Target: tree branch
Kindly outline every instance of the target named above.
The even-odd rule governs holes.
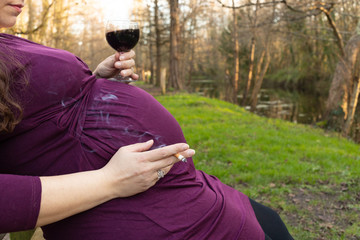
[[[258,3],[250,3],[252,2],[245,4],[244,4],[237,6],[228,5],[224,4],[221,0],[215,0],[224,8],[226,8],[237,9],[249,7],[258,5],[256,4]],[[264,7],[268,5],[279,4],[283,2],[283,0],[277,0],[279,1],[264,2],[259,4],[260,7]]]
[[[330,25],[337,40],[337,43],[343,57],[344,56],[345,56],[344,44],[343,39],[336,26],[336,24],[332,18],[330,14],[332,8],[329,10],[322,7],[318,8],[325,14]]]
[[[346,55],[345,54],[344,45],[343,39],[337,27],[335,22],[332,18],[330,13],[334,8],[336,3],[334,2],[326,3],[319,1],[317,1],[311,5],[314,5],[310,7],[305,11],[301,10],[298,10],[290,6],[287,2],[287,0],[282,0],[283,4],[285,4],[286,7],[292,11],[299,13],[313,12],[314,11],[324,13],[327,18],[329,24],[337,41],[336,41],[342,56]]]

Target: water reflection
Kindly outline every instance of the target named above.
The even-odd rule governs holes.
[[[325,99],[320,96],[312,95],[303,93],[286,91],[280,90],[273,90],[265,89],[261,91],[258,97],[258,104],[255,113],[259,115],[268,117],[281,119],[297,123],[310,124],[316,123],[322,119],[322,114],[324,111],[325,103]],[[250,106],[247,106],[246,109],[250,111]]]
[[[308,124],[313,124],[321,120],[325,107],[325,98],[316,94],[309,94],[291,91],[267,89],[262,89],[258,97],[258,102],[255,113],[259,115],[271,118],[276,118],[297,123]],[[198,94],[206,96],[225,100],[226,93],[222,92],[222,87],[211,80],[197,80],[192,82],[192,87]],[[240,104],[242,101],[240,94],[238,97]],[[250,110],[250,106],[246,106],[245,109]]]

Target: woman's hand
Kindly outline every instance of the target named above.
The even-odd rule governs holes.
[[[135,66],[135,62],[133,58],[135,57],[135,52],[132,50],[128,52],[119,53],[118,51],[116,54],[110,56],[103,61],[99,64],[93,74],[100,78],[110,78],[115,76],[120,73],[121,76],[126,77],[130,77],[135,80],[138,80],[139,76],[133,72],[133,67]]]
[[[176,144],[153,150],[146,151],[150,149],[154,142],[151,140],[147,142],[131,145],[123,147],[116,153],[107,165],[100,170],[108,180],[113,191],[114,197],[128,197],[147,190],[159,180],[157,170],[162,170],[166,174],[176,162],[181,161],[173,155],[180,152],[185,157],[192,157],[195,153],[195,151],[189,148],[188,144],[182,143]]]
[[[60,220],[92,208],[112,199],[119,197],[128,197],[144,191],[154,185],[158,180],[158,170],[162,170],[166,174],[170,169],[174,163],[179,161],[173,154],[180,153],[185,157],[192,157],[196,151],[189,149],[189,145],[182,143],[176,144],[153,150],[148,151],[153,144],[153,140],[146,142],[122,147],[112,158],[106,166],[101,169],[56,176],[40,177],[42,189],[40,210],[36,226],[43,226]]]

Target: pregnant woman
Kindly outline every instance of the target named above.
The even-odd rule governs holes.
[[[3,63],[8,56],[13,56],[24,71],[14,68],[9,69],[11,75],[20,80],[26,74],[28,81],[27,87],[15,83],[10,86],[9,91],[23,111],[22,120],[11,133],[1,133],[0,138],[1,173],[36,176],[49,176],[64,175],[79,172],[90,172],[105,168],[107,173],[112,174],[113,164],[109,160],[120,147],[147,142],[149,148],[153,140],[152,151],[158,151],[170,145],[185,142],[181,128],[171,114],[151,96],[137,87],[96,77],[98,70],[93,74],[83,62],[72,54],[65,51],[49,48],[12,35],[0,34],[1,59]],[[75,215],[42,224],[45,239],[101,239],[105,240],[120,239],[218,239],[292,239],[285,226],[277,214],[271,210],[251,200],[244,194],[222,183],[215,177],[195,169],[191,158],[192,154],[185,145],[178,146],[176,150],[183,152],[189,161],[176,163],[169,172],[147,191],[128,197],[119,198],[113,195],[101,204],[77,211]],[[31,188],[34,204],[26,210],[32,212],[32,216],[36,216],[41,210],[39,202],[43,201],[40,188]],[[4,16],[9,16],[7,20],[14,16],[4,15],[8,9],[0,6],[0,26],[6,27]],[[22,223],[14,222],[12,226],[20,226],[26,223],[31,227],[31,219],[21,219]],[[163,152],[165,159],[176,152],[174,148],[172,152]],[[100,184],[98,191],[103,191]],[[14,207],[10,202],[7,207]]]

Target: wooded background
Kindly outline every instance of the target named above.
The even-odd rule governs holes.
[[[293,89],[323,96],[327,99],[325,108],[320,117],[324,127],[336,130],[347,136],[358,139],[360,127],[360,115],[357,104],[359,95],[360,5],[359,0],[329,0],[323,1],[305,0],[162,0],[133,0],[133,11],[130,18],[139,22],[141,27],[141,39],[135,50],[137,54],[137,72],[152,84],[159,85],[162,72],[166,71],[167,88],[191,90],[192,81],[211,79],[221,90],[217,96],[227,101],[250,106],[252,111],[256,111],[259,91],[264,87]],[[67,50],[82,58],[92,70],[103,59],[114,52],[105,41],[104,21],[107,15],[95,0],[26,0],[26,7],[15,28],[5,31],[48,46]]]

